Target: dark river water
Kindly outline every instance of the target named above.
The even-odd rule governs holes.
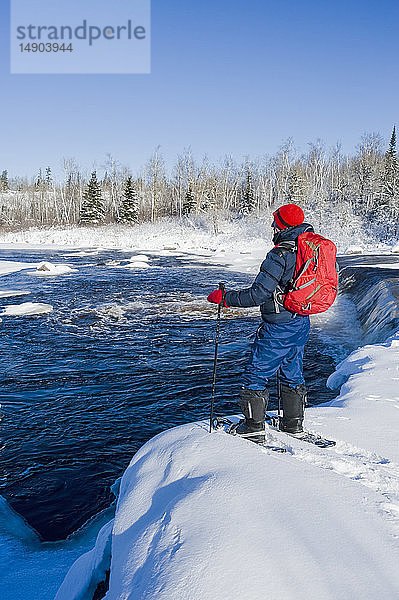
[[[188,256],[150,256],[150,269],[131,269],[107,263],[127,260],[132,255],[113,250],[87,256],[68,256],[68,252],[1,250],[0,260],[66,263],[78,269],[75,273],[42,279],[24,270],[0,278],[0,290],[25,290],[31,293],[27,296],[0,298],[1,307],[28,301],[50,303],[54,308],[52,313],[27,317],[3,316],[0,326],[1,361],[0,378],[2,411],[0,493],[45,540],[63,539],[113,500],[110,486],[120,476],[139,447],[158,432],[176,425],[208,417],[214,345],[216,307],[206,302],[206,296],[222,280],[230,287],[245,287],[252,281],[252,276],[202,264]],[[309,389],[309,404],[328,400],[337,395],[324,385],[336,362],[359,344],[359,333],[353,307],[348,300],[342,299],[330,316],[315,321],[305,355],[305,375]],[[259,319],[257,310],[241,311],[225,310],[222,318],[216,406],[217,414],[238,413],[237,398],[240,378]],[[272,408],[275,404],[275,393],[272,385]]]

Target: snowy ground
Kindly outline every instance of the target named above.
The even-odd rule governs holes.
[[[22,524],[0,533],[0,547],[5,551],[1,586],[8,600],[47,599],[77,556],[82,555],[70,570],[57,595],[57,600],[91,600],[94,589],[111,565],[110,589],[105,599],[214,600],[227,599],[326,600],[369,599],[392,600],[399,596],[399,543],[399,453],[396,435],[399,427],[399,334],[385,343],[360,348],[343,362],[328,382],[332,387],[344,384],[336,401],[306,410],[307,428],[337,439],[337,447],[324,450],[270,431],[271,442],[285,445],[287,453],[281,456],[220,432],[209,435],[203,422],[166,431],[146,444],[134,457],[123,478],[115,520],[104,526],[91,553],[83,554],[90,547],[93,533],[76,546],[70,542],[40,549]],[[245,272],[254,272],[271,243],[258,223],[248,230],[238,222],[217,239],[202,228],[186,230],[180,225],[138,228],[132,240],[132,229],[122,228],[39,230],[3,236],[0,241],[7,245],[26,242],[33,245],[42,243],[91,249],[73,251],[95,253],[95,245],[136,250],[135,260],[144,269],[149,256],[137,256],[137,249],[149,253],[190,253],[195,260],[224,265]],[[0,266],[1,274],[38,265],[9,262]],[[13,536],[14,529],[25,532],[21,541]],[[360,240],[365,251],[373,249]],[[47,585],[34,584],[44,578]],[[346,250],[342,237],[340,251]]]

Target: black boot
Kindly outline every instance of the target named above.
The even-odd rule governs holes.
[[[280,429],[288,433],[300,436],[303,432],[303,428],[304,408],[306,400],[306,385],[298,385],[293,388],[281,383],[281,395],[283,407],[283,417],[280,424]]]
[[[265,432],[265,413],[267,406],[269,397],[267,389],[263,390],[254,390],[242,388],[240,391],[240,406],[245,419],[245,420],[240,423],[236,429],[236,434],[244,436],[249,436],[258,432]]]

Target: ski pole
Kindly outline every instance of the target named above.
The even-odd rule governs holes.
[[[218,306],[217,317],[216,333],[215,340],[214,363],[213,367],[212,390],[211,400],[210,415],[209,433],[213,432],[212,431],[213,418],[216,383],[217,359],[219,339],[220,325],[220,321],[222,304],[224,304],[225,291],[225,287],[223,283],[219,283],[219,288],[222,292],[222,297],[221,301]]]

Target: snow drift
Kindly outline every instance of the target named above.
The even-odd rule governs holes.
[[[301,462],[300,468],[289,452],[285,455],[272,453],[249,442],[220,432],[208,433],[204,423],[183,426],[165,432],[152,439],[137,453],[123,476],[112,536],[110,588],[105,597],[109,600],[131,599],[182,600],[190,599],[213,600],[228,598],[232,600],[276,598],[280,600],[343,600],[349,598],[392,600],[399,591],[399,574],[397,570],[399,551],[390,523],[381,515],[379,494],[339,474]],[[72,568],[57,596],[57,600],[74,600],[85,598],[84,590],[88,588],[88,573],[78,561]]]

